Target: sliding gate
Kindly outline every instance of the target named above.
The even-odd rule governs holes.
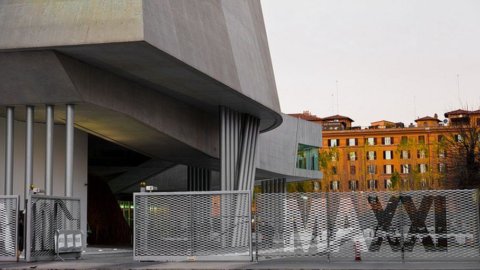
[[[353,260],[357,259],[375,261],[459,260],[480,260],[479,233],[479,194],[477,190],[431,190],[427,191],[391,192],[306,193],[256,194],[256,250],[257,258],[285,256],[312,257],[334,261]]]
[[[250,196],[248,191],[232,191],[222,192],[194,192],[134,193],[134,260],[156,260],[160,261],[171,260],[252,260],[251,237],[251,221]]]
[[[13,261],[17,260],[18,233],[19,196],[2,195],[0,198],[0,261]]]

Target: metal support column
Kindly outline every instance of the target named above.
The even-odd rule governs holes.
[[[13,195],[13,149],[14,137],[13,139],[14,133],[14,107],[7,107],[6,110],[7,117],[6,118],[6,133],[5,156],[5,187],[4,191],[5,195]]]
[[[53,150],[54,116],[54,105],[46,105],[46,140],[45,163],[45,195],[52,195],[53,187]]]
[[[25,175],[24,198],[26,199],[29,193],[30,187],[32,185],[33,175],[33,136],[34,114],[34,106],[26,106],[26,126],[25,159],[26,157],[25,164]]]
[[[65,189],[65,196],[70,197],[73,195],[73,167],[74,145],[74,104],[67,104],[66,121],[66,166]]]

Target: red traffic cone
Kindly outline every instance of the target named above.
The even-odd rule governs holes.
[[[358,241],[355,241],[354,244],[355,260],[356,261],[361,261],[361,256],[360,252],[359,245]]]

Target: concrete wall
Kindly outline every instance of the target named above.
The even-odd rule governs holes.
[[[81,208],[82,228],[86,233],[87,215],[87,193],[88,147],[87,134],[79,130],[75,130],[74,139],[75,139],[74,158],[74,174],[73,197],[81,198]],[[21,207],[23,210],[24,204],[25,162],[25,122],[15,121],[14,128],[14,169],[13,176],[14,180],[13,191],[13,195],[21,195]],[[65,126],[61,125],[55,125],[54,132],[54,142],[53,183],[53,195],[64,196],[65,186]],[[37,187],[44,189],[45,185],[45,125],[38,123],[34,125],[34,145],[33,174],[33,184]],[[5,182],[5,118],[0,118],[0,194],[4,194]]]
[[[283,114],[283,121],[280,127],[268,132],[261,134],[259,138],[257,150],[257,177],[264,178],[273,177],[285,177],[290,180],[313,179],[318,179],[322,177],[321,171],[317,171],[301,169],[296,168],[296,163],[298,144],[302,144],[320,147],[322,146],[322,130],[320,125],[296,118]]]
[[[0,39],[0,48],[24,48],[99,43],[129,41],[143,39],[142,0],[118,0],[106,1],[90,0],[70,1],[48,0],[35,1],[25,0],[7,0],[0,3],[0,16],[1,20],[0,31],[4,37],[8,34],[8,38]]]
[[[280,111],[279,101],[278,99],[260,2],[255,0],[239,1],[224,0],[206,1],[174,0],[157,1],[153,0],[145,0],[143,4],[144,22],[144,39],[149,43],[236,90],[249,97],[275,110]]]
[[[280,109],[262,14],[259,0],[204,0],[200,1],[180,0],[75,0],[65,1],[55,0],[21,1],[0,1],[0,61],[2,52],[29,50],[47,50],[52,49],[87,63],[128,78],[186,102],[194,102],[196,106],[212,111],[219,106],[226,106],[260,118],[262,131],[276,127],[281,122]],[[29,70],[30,61],[23,70]]]

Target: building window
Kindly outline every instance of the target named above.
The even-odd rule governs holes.
[[[393,151],[387,150],[389,151],[383,151],[383,154],[384,160],[389,160],[393,159]]]
[[[349,158],[352,162],[353,161],[357,159],[356,154],[356,152],[349,152]]]
[[[319,153],[319,149],[318,147],[310,146],[302,144],[298,144],[297,157],[297,168],[309,170],[313,170],[318,171],[319,169],[319,161],[318,157]]]
[[[338,167],[334,166],[332,168],[332,174],[335,175],[337,174],[337,168]]]
[[[347,140],[348,146],[354,146],[358,145],[358,139],[354,138],[350,138]]]
[[[428,167],[427,164],[418,164],[418,171],[421,173],[426,173],[428,168],[426,167]]]
[[[425,143],[425,136],[424,135],[420,135],[419,137],[418,135],[418,143],[423,144]]]
[[[382,137],[383,145],[392,145],[393,143],[393,138],[391,137],[384,137],[383,139]]]
[[[349,183],[349,189],[353,191],[357,190],[358,188],[358,181],[354,180],[350,180]]]
[[[340,185],[339,181],[333,180],[335,181],[331,181],[330,184],[330,189],[334,191],[339,190],[340,186]]]
[[[443,149],[439,149],[438,153],[438,157],[441,158],[445,158],[446,156],[446,151]]]
[[[331,147],[335,147],[339,146],[339,139],[329,139],[328,142],[328,146]]]
[[[442,135],[438,135],[437,139],[438,137],[438,142],[443,142],[444,140],[444,136]]]
[[[387,189],[391,189],[392,187],[392,183],[391,179],[385,179],[384,182],[384,188]]]
[[[350,165],[350,173],[351,175],[355,175],[356,173],[356,168],[353,164],[351,167]]]
[[[441,173],[446,173],[446,167],[445,163],[439,163],[438,166],[438,172]]]
[[[314,191],[318,191],[321,190],[321,184],[317,181],[315,181],[313,185]]]
[[[376,165],[369,165],[367,167],[369,175],[370,174],[376,174]]]
[[[332,152],[331,155],[331,160],[334,161],[338,161],[338,156],[336,152]]]
[[[424,189],[428,187],[428,185],[426,179],[421,179],[421,185],[422,189]]]
[[[406,136],[402,136],[401,139],[401,143],[405,144],[406,143],[408,142],[408,137]]]
[[[455,134],[454,137],[454,141],[457,142],[462,142],[463,140],[462,135],[458,134]]]
[[[370,160],[376,160],[376,152],[374,151],[368,151],[367,154],[367,159]]]
[[[378,182],[379,181],[375,180],[372,179],[368,181],[368,187],[370,190],[374,190],[378,188]]]
[[[422,149],[423,150],[418,150],[417,153],[417,158],[426,158],[426,151]]]
[[[402,174],[409,174],[410,172],[410,167],[412,167],[408,164],[402,164],[401,166]]]
[[[406,150],[402,150],[401,155],[402,159],[410,159],[410,151]]]
[[[366,144],[371,146],[376,145],[376,138],[371,137],[366,139]]]
[[[393,170],[393,165],[389,164],[385,165],[384,166],[384,174],[392,174]]]

